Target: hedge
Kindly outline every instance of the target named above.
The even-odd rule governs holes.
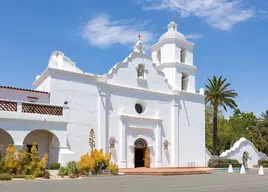
[[[7,173],[3,173],[1,174],[0,175],[0,180],[12,180],[12,178],[11,174]]]
[[[237,160],[231,159],[210,159],[208,163],[208,167],[213,168],[228,168],[231,163],[232,167],[241,167],[241,165]]]
[[[258,163],[259,166],[268,167],[268,159],[260,159],[259,158]]]
[[[49,169],[52,170],[59,170],[61,165],[59,164],[61,163],[52,163],[51,165],[50,163]]]

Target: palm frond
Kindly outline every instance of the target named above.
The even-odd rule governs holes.
[[[205,89],[206,96],[205,103],[208,104],[219,107],[219,106],[223,107],[225,111],[229,108],[233,109],[237,108],[237,105],[235,101],[233,100],[239,95],[233,89],[229,89],[229,88],[231,85],[230,83],[226,83],[227,79],[220,76],[218,79],[215,75],[211,78],[212,79],[208,78],[208,82],[205,86],[206,90]]]

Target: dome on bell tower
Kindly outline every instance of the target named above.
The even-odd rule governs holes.
[[[160,37],[158,42],[162,41],[166,39],[175,39],[186,40],[185,36],[181,33],[177,31],[177,24],[173,21],[172,20],[170,24],[169,22],[168,29],[169,30]]]

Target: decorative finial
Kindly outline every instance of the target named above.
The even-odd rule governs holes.
[[[141,36],[139,32],[138,37],[139,42],[141,40]]]
[[[173,22],[175,18],[174,16],[171,17],[172,19]]]

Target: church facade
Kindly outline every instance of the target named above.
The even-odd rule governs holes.
[[[152,56],[146,54],[143,43],[139,40],[135,46],[133,52],[121,62],[117,63],[107,74],[99,75],[84,72],[69,58],[62,53],[57,51],[52,54],[47,68],[41,75],[37,76],[33,85],[35,89],[31,90],[0,86],[0,142],[5,148],[10,144],[14,144],[18,150],[31,147],[32,141],[37,143],[40,156],[49,153],[49,163],[58,162],[64,165],[71,160],[79,160],[80,156],[91,150],[88,143],[91,128],[95,130],[96,142],[96,148],[112,153],[112,161],[122,168],[147,167],[186,167],[190,166],[201,167],[206,166],[205,130],[205,98],[203,88],[196,92],[195,81],[196,68],[193,61],[194,44],[186,40],[185,36],[177,31],[177,25],[173,20],[168,26],[168,31],[160,37],[159,41],[151,47]]]

